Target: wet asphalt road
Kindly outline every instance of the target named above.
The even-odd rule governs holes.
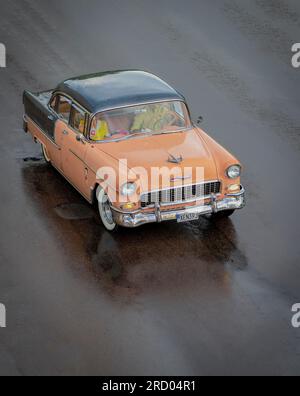
[[[0,374],[41,375],[46,374],[133,375],[300,374],[300,329],[291,328],[291,306],[300,300],[300,253],[299,234],[300,70],[291,68],[291,45],[300,41],[300,6],[298,1],[266,0],[136,1],[0,0],[0,41],[7,45],[7,69],[0,69],[0,128],[2,140],[0,148],[1,181],[0,232],[0,303],[6,304],[8,328],[0,330]],[[206,219],[186,225],[169,224],[155,225],[110,235],[101,226],[96,213],[54,170],[48,168],[41,159],[39,148],[22,131],[22,89],[40,90],[52,88],[60,81],[68,77],[96,71],[140,67],[156,73],[183,92],[189,102],[194,118],[204,116],[203,128],[240,158],[245,167],[243,181],[247,189],[248,207],[227,220],[212,223]]]

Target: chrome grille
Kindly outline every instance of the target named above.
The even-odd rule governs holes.
[[[220,193],[221,185],[222,184],[218,181],[214,182],[211,182],[199,184],[184,186],[146,193],[141,195],[141,204],[143,208],[157,204],[164,205],[181,203],[188,202],[210,196],[212,194],[216,194]]]

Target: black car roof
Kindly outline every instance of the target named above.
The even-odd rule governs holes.
[[[117,71],[105,72],[87,75],[69,79],[59,84],[56,90],[67,94],[84,107],[91,113],[96,113],[115,108],[158,101],[173,100],[185,100],[183,96],[165,82],[156,76],[147,72],[136,70],[126,70],[122,71]]]

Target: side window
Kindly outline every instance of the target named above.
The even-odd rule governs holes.
[[[57,102],[58,102],[56,106],[57,110],[57,113],[60,118],[67,122],[69,122],[71,109],[71,101],[65,97],[63,96],[59,96]]]
[[[73,104],[72,107],[70,124],[74,129],[82,134],[84,134],[85,128],[85,124],[86,116],[85,112]]]

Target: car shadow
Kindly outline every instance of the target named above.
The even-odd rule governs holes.
[[[123,293],[128,296],[170,288],[176,289],[212,284],[227,288],[231,272],[244,270],[247,266],[247,258],[238,246],[238,237],[233,222],[229,219],[212,220],[204,217],[197,222],[179,224],[172,222],[149,225],[135,229],[122,229],[117,233],[108,233],[101,224],[96,207],[90,206],[57,171],[41,162],[27,162],[22,169],[24,192],[28,197],[36,215],[40,217],[53,238],[58,238],[58,245],[63,251],[73,269],[78,271],[78,261],[81,273],[84,267],[111,296]]]

